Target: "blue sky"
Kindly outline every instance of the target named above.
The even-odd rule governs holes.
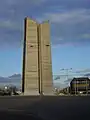
[[[88,0],[1,0],[0,3],[0,76],[9,76],[15,73],[21,73],[22,69],[22,53],[23,33],[23,21],[26,16],[28,16],[40,22],[44,20],[50,20],[51,29],[51,33],[52,53],[53,73],[54,74],[60,74],[60,69],[64,68],[66,69],[73,68],[74,71],[79,70],[86,70],[90,71],[90,57],[89,53],[90,49],[90,1]]]

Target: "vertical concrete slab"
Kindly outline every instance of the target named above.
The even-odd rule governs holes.
[[[40,68],[40,90],[45,94],[43,95],[48,95],[49,93],[49,95],[53,94],[53,87],[52,72],[52,64],[51,55],[51,51],[50,36],[50,26],[48,21],[46,21],[39,25],[39,54]]]
[[[39,88],[38,73],[38,37],[37,24],[36,22],[29,18],[25,18],[25,22],[24,25],[25,23],[24,38],[24,43],[23,58],[23,69],[22,84],[22,92],[26,95],[39,95]]]

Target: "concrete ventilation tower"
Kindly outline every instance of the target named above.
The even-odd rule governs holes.
[[[37,95],[42,94],[46,95],[50,95],[54,94],[52,93],[53,88],[52,81],[53,83],[52,76],[52,70],[51,53],[50,36],[50,28],[49,23],[48,21],[44,22],[41,24],[39,24],[35,21],[27,17],[24,22],[24,36],[23,59],[23,66],[22,83],[22,91],[24,94],[25,95]]]

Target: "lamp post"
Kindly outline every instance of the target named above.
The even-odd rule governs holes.
[[[72,70],[72,68],[70,68],[68,69],[60,69],[60,71],[64,71],[65,70],[66,72],[66,76],[68,81],[68,74],[69,70]],[[69,95],[69,85],[68,87],[68,91],[67,89]]]

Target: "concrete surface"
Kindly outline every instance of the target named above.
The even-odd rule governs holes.
[[[26,93],[24,94],[34,95],[38,95],[40,91],[41,92],[44,92],[46,94],[51,93],[53,88],[52,71],[51,52],[50,35],[50,26],[48,21],[46,21],[40,24],[33,20],[27,17],[25,18],[24,31],[24,41],[23,58],[23,66],[22,87],[23,85],[22,90]]]

